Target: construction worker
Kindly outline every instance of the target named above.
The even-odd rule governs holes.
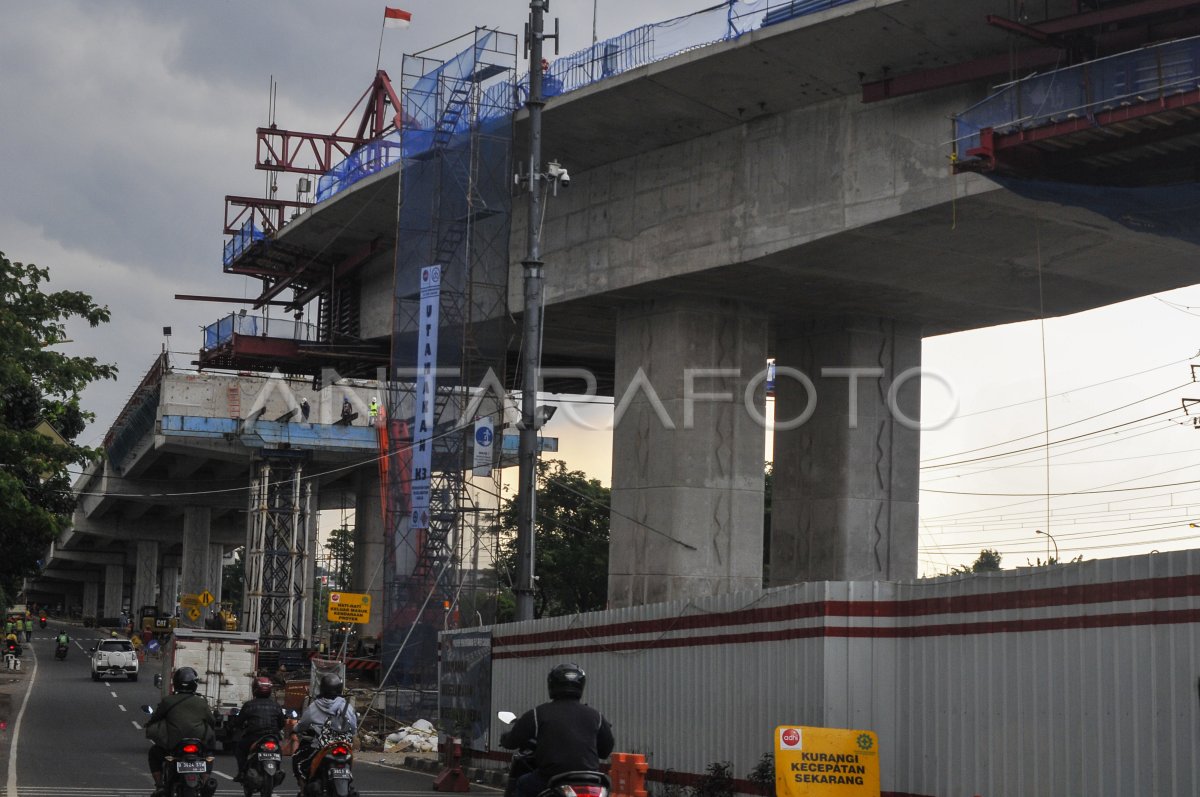
[[[369,407],[369,425],[374,426],[376,425],[379,413],[379,405],[376,397],[372,397]]]
[[[27,615],[23,622],[25,636],[25,640],[27,643],[32,641],[33,621],[32,617]]]

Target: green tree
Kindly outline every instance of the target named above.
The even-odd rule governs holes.
[[[232,608],[235,613],[240,615],[242,613],[245,581],[245,546],[237,548],[234,554],[232,563],[222,568],[222,596],[224,601],[232,603]]]
[[[979,556],[971,566],[963,566],[952,568],[951,573],[956,574],[966,574],[986,572],[993,572],[1001,570],[1001,556],[998,551],[991,549],[982,549]]]
[[[39,559],[50,542],[69,524],[74,505],[67,466],[80,466],[100,458],[100,450],[77,445],[74,441],[94,416],[80,407],[79,393],[93,381],[116,377],[116,366],[98,362],[94,357],[72,357],[50,348],[67,340],[66,323],[73,318],[82,319],[93,327],[110,320],[108,308],[97,306],[87,294],[72,291],[44,292],[43,283],[49,282],[49,269],[12,261],[0,252],[0,472],[0,593],[1,603],[14,596],[23,578],[36,572]]]
[[[332,530],[324,547],[328,554],[328,574],[331,589],[349,590],[352,584],[355,543],[355,531],[349,527],[345,525]]]
[[[564,461],[553,459],[537,462],[537,517],[535,525],[535,572],[537,579],[534,612],[537,617],[561,615],[603,609],[607,600],[609,520],[611,490],[581,471],[569,471]],[[500,516],[501,527],[510,533],[502,546],[496,565],[500,581],[511,586],[517,570],[516,532],[518,517],[519,495],[505,501]],[[498,621],[513,618],[505,615],[505,607],[514,605],[502,599],[498,603]]]

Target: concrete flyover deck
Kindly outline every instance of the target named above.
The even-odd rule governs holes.
[[[150,604],[174,612],[178,594],[210,591],[219,604],[224,555],[248,542],[252,483],[258,463],[265,458],[300,458],[304,463],[304,484],[311,490],[309,563],[316,552],[316,509],[354,509],[363,500],[362,473],[378,474],[379,446],[376,429],[369,425],[368,409],[371,398],[380,396],[377,384],[362,380],[336,380],[317,391],[310,384],[280,377],[163,371],[143,384],[115,426],[105,462],[89,467],[74,485],[78,501],[72,524],[50,547],[42,573],[27,586],[31,599],[81,612],[84,617],[115,618],[126,608],[134,612]],[[379,511],[355,512],[357,540],[374,561],[382,556],[382,520]],[[344,401],[350,402],[354,417],[347,423],[340,421]],[[300,401],[308,402],[307,418]],[[378,488],[373,506],[378,510]]]
[[[918,421],[919,387],[903,376],[920,365],[921,336],[1074,312],[1194,283],[1195,245],[1143,232],[1083,208],[1021,198],[978,175],[952,175],[949,117],[987,96],[984,80],[864,105],[861,85],[895,74],[992,57],[1034,46],[986,23],[987,15],[1011,12],[1001,0],[858,0],[693,50],[550,99],[544,111],[543,152],[571,170],[571,186],[546,202],[541,255],[546,264],[544,365],[584,367],[619,398],[633,390],[647,400],[630,400],[615,429],[610,599],[621,605],[738,588],[761,578],[763,445],[742,421],[762,406],[752,378],[767,356],[814,379],[822,398],[808,424],[775,432],[775,499],[790,510],[774,514],[772,583],[817,579],[905,578],[915,576],[918,435],[897,420],[897,403],[908,421]],[[308,211],[279,234],[282,241],[338,259],[393,233],[399,169],[392,167]],[[362,270],[362,336],[383,342],[391,335],[393,260],[381,252]],[[525,203],[514,202],[509,264],[525,258]],[[821,373],[830,368],[873,368],[860,389]],[[508,307],[515,314],[523,308],[521,268],[509,268]],[[1049,18],[1078,12],[1072,0],[1051,0],[1039,11]],[[784,386],[781,403],[802,413],[807,392]],[[687,415],[697,390],[708,394],[714,412]],[[395,271],[397,291],[417,278],[415,262]],[[870,397],[863,424],[847,410],[854,396]],[[518,112],[515,142],[526,141],[526,113]]]

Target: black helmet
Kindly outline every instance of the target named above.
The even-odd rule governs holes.
[[[191,667],[182,667],[175,671],[172,678],[173,691],[177,693],[195,694],[198,682],[198,673]]]
[[[319,685],[319,696],[323,698],[334,698],[340,696],[343,690],[343,681],[337,674],[327,673],[321,677]]]
[[[550,671],[547,681],[550,699],[581,699],[586,682],[586,675],[582,669],[574,664],[559,664]]]

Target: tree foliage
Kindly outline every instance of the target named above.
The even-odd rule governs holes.
[[[952,568],[951,573],[956,574],[966,574],[986,572],[995,572],[1001,570],[1001,555],[997,550],[991,549],[982,549],[979,556],[969,567],[965,566]]]
[[[116,377],[116,367],[91,357],[69,356],[50,348],[67,340],[66,323],[79,318],[94,327],[109,320],[109,310],[94,303],[89,295],[73,291],[44,292],[43,287],[49,280],[49,269],[12,261],[0,253],[0,472],[0,594],[0,599],[13,597],[23,578],[36,572],[38,560],[51,540],[68,525],[74,505],[67,466],[85,464],[98,458],[101,452],[73,442],[93,416],[81,408],[78,394],[93,381]],[[37,430],[44,420],[62,440]]]
[[[342,525],[331,530],[324,547],[328,553],[330,587],[342,590],[349,590],[352,584],[355,543],[355,530],[346,525]]]
[[[610,489],[580,471],[570,471],[561,459],[538,461],[535,536],[535,574],[537,578],[534,613],[536,617],[555,616],[604,609],[607,599]],[[501,583],[512,585],[517,573],[516,533],[519,510],[519,495],[505,501],[500,517],[501,527],[510,533],[498,555],[497,568]],[[498,620],[505,621],[504,611],[507,601],[499,602]]]

